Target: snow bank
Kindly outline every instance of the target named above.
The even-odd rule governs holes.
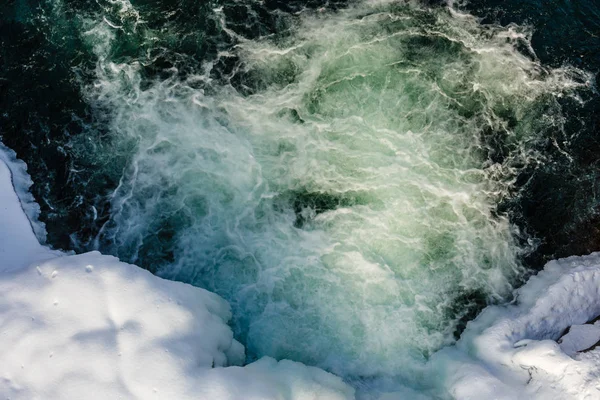
[[[234,339],[227,323],[231,315],[228,304],[216,294],[185,284],[161,279],[142,269],[96,252],[69,256],[48,249],[40,245],[12,187],[10,170],[0,157],[0,398],[5,399],[217,399],[353,399],[354,391],[339,378],[320,370],[297,363],[264,358],[243,368],[230,366],[243,363],[244,347]]]
[[[46,234],[45,225],[38,220],[40,209],[29,189],[33,183],[27,171],[27,166],[25,162],[17,158],[15,152],[7,147],[0,141],[0,164],[4,163],[1,169],[5,170],[6,166],[10,172],[9,181],[12,177],[12,182],[13,190],[8,190],[3,188],[10,188],[10,185],[5,182],[6,176],[2,177],[3,181],[1,185],[3,195],[8,196],[12,198],[14,190],[20,201],[20,206],[25,213],[30,222],[26,224],[10,224],[16,226],[21,226],[25,227],[30,224],[39,242],[45,243],[46,239]],[[11,200],[1,199],[0,205],[9,205],[7,204],[19,205]],[[14,217],[21,218],[22,213],[18,215]],[[7,221],[3,217],[1,221]],[[0,245],[5,241],[0,241]]]
[[[573,257],[549,262],[543,271],[533,277],[520,290],[513,305],[488,307],[466,329],[456,347],[441,350],[431,360],[432,368],[440,374],[447,390],[457,399],[561,399],[600,399],[600,348],[592,348],[600,337],[597,325],[582,325],[600,315],[600,252],[583,257]],[[569,327],[570,332],[557,342]]]
[[[34,261],[57,257],[60,253],[52,251],[40,245],[38,239],[32,229],[32,224],[30,220],[36,221],[37,215],[35,210],[39,210],[32,197],[27,191],[30,185],[30,181],[23,164],[18,164],[15,159],[10,160],[12,155],[0,142],[0,272],[16,269]],[[21,187],[21,203],[13,187],[11,169],[15,171],[15,187]],[[45,236],[43,226],[37,224],[40,235]],[[29,210],[30,219],[25,215],[23,207]]]

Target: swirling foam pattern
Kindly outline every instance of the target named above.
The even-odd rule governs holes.
[[[111,216],[98,237],[98,247],[157,271],[162,276],[192,283],[216,292],[232,303],[234,330],[251,355],[286,358],[325,368],[349,378],[398,375],[419,381],[418,373],[430,353],[455,340],[453,334],[473,308],[506,298],[524,271],[517,258],[526,248],[516,242],[519,234],[495,208],[497,200],[509,194],[516,171],[537,160],[534,144],[563,123],[556,97],[566,95],[586,78],[571,69],[544,70],[528,51],[528,31],[517,27],[481,26],[475,18],[443,8],[432,9],[406,2],[365,1],[335,12],[322,9],[289,17],[286,33],[250,39],[228,32],[237,44],[190,73],[182,74],[174,67],[149,81],[143,75],[144,58],[114,56],[122,38],[134,34],[146,43],[168,43],[167,33],[144,25],[144,14],[125,0],[107,2],[106,14],[84,20],[82,35],[98,57],[94,82],[83,84],[87,99],[107,120],[111,139],[101,145],[75,141],[72,146],[98,159],[97,165],[111,168],[110,157],[126,155],[127,165],[111,198]],[[210,72],[218,62],[234,57],[237,61],[229,74],[216,80]],[[227,19],[220,9],[214,9],[215,21]]]

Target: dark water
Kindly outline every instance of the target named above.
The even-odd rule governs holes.
[[[600,149],[600,99],[595,93],[582,105],[564,102],[567,118],[565,129],[557,139],[558,146],[548,142],[546,152],[548,159],[541,165],[523,174],[519,179],[521,189],[519,195],[507,206],[514,221],[526,229],[541,241],[537,251],[528,257],[527,262],[534,268],[538,268],[549,259],[575,255],[583,255],[600,249],[599,237],[598,168]],[[530,25],[534,28],[531,44],[537,56],[543,64],[552,66],[571,65],[577,66],[593,73],[596,78],[596,84],[600,83],[600,3],[596,1],[516,1],[470,1],[466,7],[476,15],[484,17],[483,22],[497,21],[506,25],[513,23]]]
[[[5,144],[16,151],[27,163],[35,182],[32,190],[42,209],[41,220],[47,224],[49,244],[58,248],[84,250],[108,217],[107,195],[117,186],[120,176],[97,173],[89,158],[69,150],[71,139],[92,135],[101,139],[96,143],[103,143],[104,122],[98,112],[93,112],[84,100],[81,91],[82,84],[92,79],[88,74],[96,61],[91,49],[84,44],[80,36],[81,16],[102,12],[104,8],[95,1],[64,1],[60,7],[61,20],[53,20],[55,2],[39,0],[5,0],[0,5],[1,70],[0,75],[0,136]],[[262,3],[187,1],[140,1],[133,4],[144,12],[145,22],[149,28],[183,30],[191,34],[149,49],[132,38],[125,38],[122,45],[114,49],[117,59],[125,60],[141,56],[152,60],[144,68],[143,74],[148,80],[168,76],[168,68],[177,67],[181,75],[192,73],[205,61],[214,59],[219,51],[231,48],[237,41],[224,31],[211,10],[222,3],[224,14],[228,17],[226,28],[249,39],[284,31],[288,28],[279,14],[299,12],[306,7],[314,9],[325,6],[335,9],[344,5],[346,1],[267,1]],[[216,79],[230,75],[238,63],[235,57],[220,59],[214,73]],[[115,154],[114,163],[124,167],[127,161]],[[247,82],[236,82],[243,89]],[[98,209],[90,212],[92,205]]]
[[[99,10],[96,1],[66,1],[62,11],[63,21],[50,21],[46,19],[52,4],[44,1],[22,0],[5,0],[0,7],[0,56],[0,133],[2,140],[27,162],[35,182],[33,190],[42,207],[42,219],[47,225],[49,243],[58,248],[82,250],[107,217],[108,209],[102,197],[115,187],[118,177],[97,174],[86,158],[72,154],[68,147],[69,139],[103,127],[81,97],[81,83],[93,60],[77,33],[78,10]],[[568,110],[566,131],[557,140],[558,146],[547,143],[548,160],[537,168],[523,173],[519,180],[521,190],[517,197],[501,206],[501,210],[510,210],[511,219],[539,240],[539,248],[525,260],[534,268],[539,268],[547,259],[575,254],[584,254],[600,249],[598,226],[599,211],[597,202],[598,158],[600,147],[600,100],[593,96],[582,105],[566,101],[564,107]],[[574,65],[600,76],[600,4],[590,0],[562,1],[513,0],[509,1],[467,1],[463,8],[482,18],[484,23],[525,24],[533,28],[532,47],[543,64],[553,66]],[[192,1],[140,1],[138,6],[154,10],[147,24],[183,24],[196,33],[176,44],[177,48],[163,50],[193,56],[198,62],[215,57],[220,48],[227,48],[235,42],[211,19],[211,3]],[[229,28],[249,38],[285,31],[286,27],[280,13],[297,12],[305,8],[336,8],[346,6],[346,1],[267,1],[260,5],[223,4]],[[175,63],[167,54],[163,54],[147,67],[147,75],[152,76]],[[214,74],[229,74],[237,61],[223,59]],[[145,49],[118,49],[125,56]],[[94,214],[90,215],[91,204],[104,204]],[[127,163],[116,155],[115,163]]]
[[[562,68],[585,70],[600,78],[600,5],[591,1],[470,1],[459,8],[481,18],[480,24],[458,25],[436,0],[416,8],[400,5],[367,12],[353,1],[165,1],[5,0],[0,7],[0,139],[27,162],[51,246],[79,251],[100,248],[162,275],[212,289],[232,302],[236,334],[247,344],[250,356],[271,355],[300,360],[351,376],[380,374],[382,369],[406,375],[406,362],[392,354],[390,346],[417,363],[454,338],[485,304],[510,299],[510,289],[552,258],[600,250],[600,213],[597,184],[600,174],[600,99],[590,84],[564,95],[553,89],[539,89]],[[487,59],[465,43],[468,39],[506,52],[506,61],[528,64],[521,81],[542,93],[528,104],[527,89],[517,87],[493,100],[470,92],[472,87],[489,84],[491,93],[512,82],[492,67],[477,75]],[[302,23],[322,20],[326,24],[340,23],[341,38],[331,32],[332,50],[361,49],[354,60],[319,64],[319,79],[302,80],[317,68],[311,62],[323,56],[324,39],[311,37]],[[348,257],[357,253],[368,262],[384,263],[393,277],[374,289],[355,286],[355,275],[331,273]],[[368,167],[386,168],[388,148],[364,162],[362,155],[391,140],[397,155],[418,160],[415,176],[377,180]],[[407,121],[407,137],[347,140],[330,126],[344,120],[343,129],[355,130],[359,115],[361,128],[388,132]],[[398,321],[397,334],[405,327],[416,336],[394,344],[365,343],[380,322]],[[270,276],[271,293],[260,287],[258,277],[278,268],[278,259],[308,259],[282,276]],[[370,109],[370,103],[386,96],[388,87],[404,95],[402,107]],[[294,106],[281,106],[291,95],[285,89],[306,81],[316,86]],[[273,160],[288,154],[313,162],[302,177],[294,175],[304,164],[287,169]],[[419,34],[386,47],[374,42],[372,55],[364,45],[370,36],[392,38],[417,30]],[[430,127],[457,135],[452,141],[442,135],[413,141],[412,132]],[[390,81],[389,64],[408,74],[418,70],[419,79]],[[375,355],[354,365],[343,364],[362,346]],[[294,153],[303,144],[296,138],[315,139],[315,126],[326,131],[316,145]],[[170,135],[172,126],[182,133],[157,144],[143,135]],[[447,205],[466,192],[469,198],[457,214]],[[355,325],[355,310],[364,310],[373,321]],[[400,60],[376,56],[391,50],[402,49]],[[196,99],[204,108],[195,115],[187,106]],[[258,53],[274,59],[272,66],[252,58]],[[331,347],[341,355],[339,360],[321,356]],[[100,25],[115,28],[104,43]],[[271,136],[289,131],[298,135],[274,141]],[[403,269],[404,257],[417,265],[423,269]],[[329,240],[341,245],[338,253],[326,249]],[[313,148],[330,145],[334,150],[325,155]],[[414,154],[402,150],[413,145],[425,149]],[[299,320],[297,332],[290,332],[289,320]],[[413,254],[408,243],[418,243],[424,248]],[[276,340],[282,341],[308,343],[296,348]],[[393,118],[399,110],[407,113],[404,119]],[[220,139],[210,136],[214,130],[224,132]],[[448,70],[459,74],[460,79],[448,78]],[[303,306],[319,312],[304,315]],[[202,147],[214,138],[215,148]],[[342,158],[335,149],[349,149]],[[320,176],[302,180],[316,170]],[[357,89],[357,78],[368,91]],[[281,107],[274,116],[265,111]],[[328,176],[336,168],[344,173]],[[461,193],[446,195],[457,187]]]

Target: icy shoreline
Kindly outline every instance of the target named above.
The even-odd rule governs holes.
[[[0,397],[4,399],[216,399],[348,399],[354,397],[354,390],[337,377],[319,369],[290,361],[265,358],[241,368],[245,348],[235,340],[227,322],[231,316],[228,304],[217,295],[187,284],[163,280],[142,269],[96,252],[77,255],[65,255],[40,245],[12,187],[11,174],[4,160],[0,159],[0,301]]]
[[[582,325],[600,315],[600,252],[582,257],[571,257],[549,262],[539,274],[533,277],[520,289],[514,305],[488,307],[469,325],[456,346],[440,350],[430,361],[431,365],[445,375],[444,385],[456,399],[600,399],[600,349],[591,347],[600,340],[600,330],[597,325]]]
[[[286,360],[278,361],[266,357],[243,368],[244,348],[234,338],[227,322],[231,316],[229,306],[221,297],[202,289],[159,278],[142,269],[96,252],[73,255],[52,251],[39,244],[43,228],[35,223],[35,205],[27,192],[30,182],[23,163],[16,160],[6,148],[0,148],[0,347],[0,396],[11,399],[148,398],[179,399],[324,399],[378,398],[388,400],[415,398],[412,391],[358,393],[340,378],[317,368]],[[593,347],[600,338],[600,329],[595,325],[582,325],[600,315],[600,252],[584,257],[572,257],[551,262],[518,291],[517,301],[512,305],[487,307],[467,328],[457,345],[443,349],[434,355],[428,364],[432,395],[460,399],[600,399],[600,349]],[[557,342],[568,327],[570,332]]]

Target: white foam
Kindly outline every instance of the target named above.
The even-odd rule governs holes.
[[[566,71],[546,70],[517,51],[513,32],[501,27],[482,27],[474,17],[455,18],[446,11],[395,2],[358,2],[348,9],[300,17],[284,40],[276,35],[254,40],[241,40],[234,50],[250,80],[260,87],[250,96],[212,80],[205,69],[186,79],[175,77],[145,83],[140,59],[114,58],[114,47],[125,37],[103,21],[91,17],[83,36],[97,56],[94,83],[82,88],[87,102],[105,115],[112,149],[99,145],[97,154],[89,154],[89,140],[72,148],[121,179],[111,198],[110,218],[98,236],[99,249],[158,270],[159,275],[214,290],[231,302],[235,329],[253,355],[295,359],[339,373],[346,378],[403,374],[408,378],[418,375],[429,354],[454,341],[453,335],[470,302],[508,299],[514,281],[524,272],[517,258],[522,251],[507,218],[494,212],[498,197],[512,184],[516,169],[526,165],[534,142],[549,129],[562,123],[553,95],[574,84]],[[492,165],[485,155],[488,146],[485,132],[507,138],[506,165]],[[133,37],[163,35],[136,24],[137,16],[128,23],[140,30]],[[113,153],[128,154],[126,168],[113,162]],[[111,19],[128,18],[128,13],[115,13]],[[200,81],[209,83],[210,90],[196,87]]]

